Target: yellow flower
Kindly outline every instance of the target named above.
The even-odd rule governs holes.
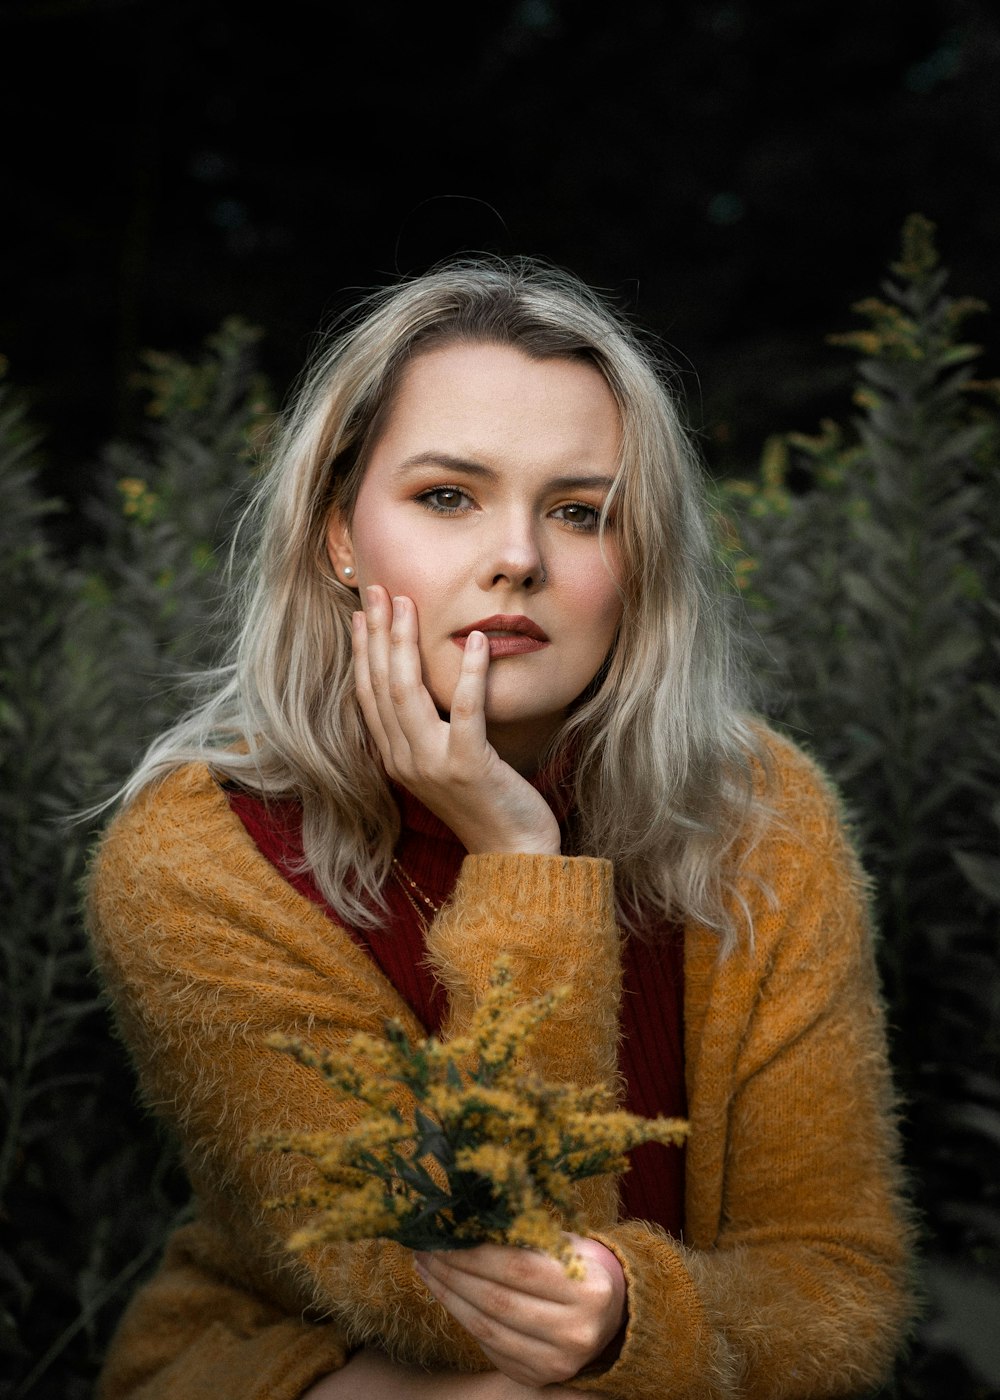
[[[399,1196],[386,1196],[379,1181],[370,1181],[356,1190],[342,1192],[321,1215],[310,1224],[297,1231],[288,1241],[289,1249],[297,1251],[315,1244],[384,1236],[395,1228],[412,1208]]]
[[[355,1157],[407,1139],[413,1135],[411,1127],[393,1115],[380,1115],[372,1114],[363,1118],[342,1137],[328,1137],[329,1148],[326,1160],[336,1164],[352,1162]]]
[[[272,1035],[266,1042],[271,1048],[286,1052],[306,1067],[317,1070],[329,1084],[343,1096],[357,1098],[377,1109],[388,1109],[394,1101],[392,1086],[362,1072],[352,1054],[316,1050],[295,1037]]]
[[[477,1147],[464,1149],[456,1154],[456,1165],[459,1170],[475,1173],[485,1178],[493,1185],[498,1195],[506,1196],[516,1210],[523,1211],[536,1203],[537,1197],[533,1187],[527,1161],[523,1155],[494,1144],[484,1144]]]
[[[543,1209],[537,1207],[525,1211],[518,1215],[507,1230],[507,1243],[538,1250],[550,1255],[562,1264],[569,1278],[579,1280],[585,1278],[585,1269],[582,1261],[576,1254],[569,1238],[554,1219]]]
[[[158,503],[158,496],[150,490],[144,480],[129,477],[119,480],[118,488],[123,498],[122,511],[128,517],[135,518],[141,525],[149,524],[154,517]]]
[[[438,1117],[444,1126],[453,1126],[466,1114],[468,1089],[464,1088],[456,1088],[446,1084],[429,1085],[425,1100],[427,1108]]]

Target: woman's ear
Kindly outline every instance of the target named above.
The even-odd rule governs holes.
[[[355,558],[347,521],[339,511],[335,509],[330,512],[327,524],[326,535],[326,546],[329,559],[339,581],[351,588],[357,589]]]

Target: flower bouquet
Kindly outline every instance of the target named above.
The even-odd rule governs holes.
[[[275,1035],[268,1044],[318,1072],[341,1099],[356,1099],[365,1110],[348,1132],[281,1132],[259,1140],[256,1147],[303,1155],[315,1161],[318,1179],[308,1187],[268,1204],[273,1208],[312,1208],[317,1214],[287,1242],[293,1251],[319,1243],[381,1237],[417,1250],[456,1249],[490,1241],[538,1249],[558,1258],[572,1277],[581,1271],[565,1231],[581,1224],[577,1183],[586,1178],[628,1169],[627,1150],[645,1141],[681,1145],[688,1127],[682,1119],[648,1119],[617,1109],[607,1085],[585,1087],[549,1082],[518,1067],[521,1055],[538,1026],[570,990],[566,986],[519,1003],[508,960],[500,957],[493,969],[488,990],[466,1033],[445,1043],[433,1037],[412,1044],[398,1021],[386,1022],[384,1039],[357,1033],[342,1053],[318,1051],[298,1039]]]

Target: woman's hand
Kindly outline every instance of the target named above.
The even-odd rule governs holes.
[[[361,709],[389,774],[415,795],[447,825],[470,853],[494,852],[559,854],[561,844],[558,824],[548,804],[534,788],[498,755],[487,739],[485,715],[486,682],[490,659],[488,643],[481,633],[471,632],[462,654],[461,669],[451,702],[450,720],[442,720],[422,678],[416,610],[410,598],[390,599],[384,589],[377,585],[366,589],[366,612],[354,614],[352,636],[356,688]]]
[[[467,1250],[414,1255],[415,1268],[430,1291],[478,1343],[497,1371],[526,1386],[543,1386],[568,1380],[604,1355],[620,1333],[627,1315],[626,1285],[621,1265],[614,1254],[599,1242],[573,1235],[571,1239],[587,1271],[584,1280],[568,1279],[561,1264],[542,1253],[511,1247],[486,1245]]]

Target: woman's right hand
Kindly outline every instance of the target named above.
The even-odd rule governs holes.
[[[531,784],[499,756],[487,739],[485,713],[486,682],[490,661],[489,645],[482,633],[471,632],[462,654],[460,674],[453,693],[449,720],[442,719],[422,679],[416,607],[409,598],[390,599],[385,589],[378,585],[367,588],[365,613],[354,613],[352,637],[356,689],[363,714],[388,774],[416,796],[449,827],[469,853],[559,854],[561,847],[559,827],[552,810]]]

